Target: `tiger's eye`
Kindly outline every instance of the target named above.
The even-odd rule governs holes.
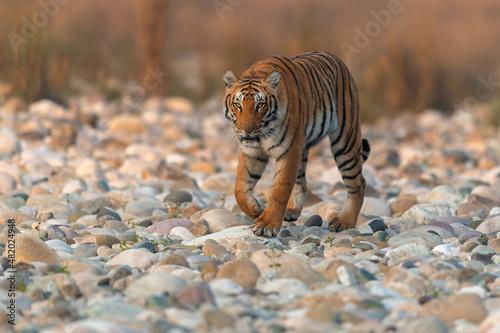
[[[258,103],[257,106],[258,111],[259,110],[265,107],[265,103]]]
[[[235,103],[237,102],[233,103],[233,105],[236,109],[241,110],[241,104],[239,103]]]

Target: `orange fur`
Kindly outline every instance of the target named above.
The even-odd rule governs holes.
[[[236,200],[244,213],[255,219],[252,228],[255,234],[270,237],[276,236],[281,227],[283,220],[292,221],[299,217],[305,200],[307,185],[305,175],[309,149],[328,136],[331,144],[331,149],[341,173],[348,192],[348,198],[339,216],[329,222],[338,230],[354,227],[364,198],[365,181],[362,174],[362,164],[367,159],[370,150],[368,142],[360,136],[359,99],[355,84],[345,64],[337,58],[325,52],[313,52],[292,58],[272,57],[254,64],[239,78],[231,71],[225,72],[226,92],[224,100],[225,116],[234,124],[240,148],[240,152],[235,191]],[[267,208],[263,209],[251,193],[266,166],[270,157],[276,159],[276,172]]]

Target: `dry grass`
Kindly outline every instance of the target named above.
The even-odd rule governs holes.
[[[4,3],[0,11],[0,80],[13,84],[12,93],[29,100],[47,96],[62,98],[80,92],[71,82],[75,77],[93,83],[98,91],[111,91],[110,82],[124,84],[129,80],[144,81],[145,67],[157,62],[170,73],[166,87],[160,92],[185,95],[196,100],[202,100],[222,91],[221,73],[228,68],[241,72],[254,62],[274,54],[290,56],[312,50],[325,50],[347,59],[340,46],[344,42],[354,46],[355,26],[363,30],[374,20],[370,12],[388,9],[388,1],[361,0],[357,2],[316,0],[243,0],[241,4],[219,16],[212,1],[168,0],[155,19],[165,22],[162,32],[157,26],[148,28],[140,5],[151,0],[71,1],[60,7],[58,12],[38,34],[14,52],[8,38],[9,31],[21,35],[24,16],[31,20],[33,15],[42,10],[38,2],[19,0]],[[500,41],[496,33],[500,30],[500,4],[497,0],[469,1],[464,0],[422,1],[402,1],[400,13],[392,15],[390,23],[353,55],[349,65],[359,87],[365,119],[406,109],[417,111],[427,108],[452,109],[466,97],[475,96],[479,76],[493,75],[493,81],[500,82]],[[495,87],[488,101],[499,97],[500,87]],[[154,44],[158,40],[164,40],[161,45]]]

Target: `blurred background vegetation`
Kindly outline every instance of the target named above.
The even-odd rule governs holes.
[[[480,103],[488,103],[500,113],[500,56],[500,2],[496,0],[469,1],[465,0],[420,1],[374,0],[340,1],[318,0],[211,0],[203,1],[171,0],[39,0],[2,1],[0,12],[0,101],[15,95],[28,102],[43,98],[51,98],[62,103],[70,96],[102,93],[109,99],[119,99],[130,84],[145,85],[153,72],[164,73],[158,83],[146,89],[148,95],[184,96],[198,103],[214,96],[219,97],[223,90],[222,73],[229,67],[239,74],[256,61],[272,55],[291,56],[314,50],[324,50],[339,56],[347,62],[358,85],[365,119],[370,120],[381,114],[389,115],[405,110],[418,112],[427,108],[436,108],[448,113],[464,105],[473,107]],[[392,14],[389,18],[382,16],[381,11]]]

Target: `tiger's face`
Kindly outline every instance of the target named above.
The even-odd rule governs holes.
[[[224,80],[226,84],[226,94],[224,99],[225,117],[229,120],[233,122],[236,135],[240,144],[246,147],[255,147],[259,146],[261,140],[271,135],[272,131],[278,116],[278,85],[280,81],[280,75],[277,71],[273,71],[268,77],[256,76],[258,75],[244,76],[241,80],[231,71],[229,70],[224,73]]]

